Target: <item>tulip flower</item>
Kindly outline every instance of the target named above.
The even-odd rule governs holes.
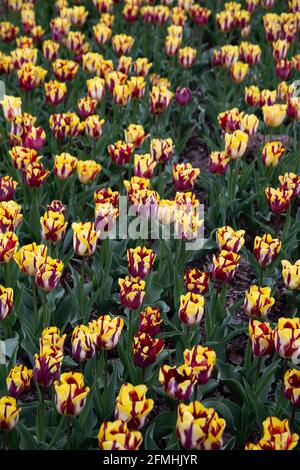
[[[180,88],[179,87],[176,89],[175,98],[176,103],[183,107],[184,106],[185,106],[190,102],[191,98],[191,91],[188,87]]]
[[[100,22],[94,26],[93,27],[94,38],[99,46],[106,44],[109,39],[110,39],[112,32],[111,28],[108,27],[108,26],[101,22]]]
[[[138,334],[143,332],[148,334],[152,337],[159,333],[161,329],[162,321],[159,308],[155,307],[147,306],[140,314],[138,326]]]
[[[150,153],[151,155],[154,159],[155,160],[159,162],[168,162],[172,158],[174,151],[174,147],[172,139],[168,138],[169,139],[152,139],[150,145]]]
[[[48,388],[51,387],[54,382],[59,379],[61,367],[61,365],[63,358],[63,353],[59,351],[54,353],[50,348],[45,349],[40,355],[36,354],[34,358],[33,378],[34,382],[41,386]]]
[[[194,325],[199,324],[202,318],[204,311],[204,297],[199,294],[195,294],[191,292],[187,292],[189,293],[180,296],[179,316],[182,322],[188,325]]]
[[[51,114],[49,120],[49,125],[52,133],[56,139],[63,139],[67,137],[72,137],[76,136],[81,135],[84,129],[84,122],[80,122],[80,119],[76,113],[67,112],[67,113]]]
[[[279,175],[280,188],[284,190],[292,190],[293,192],[293,197],[297,197],[300,193],[300,176],[296,175],[297,174],[290,172],[288,172],[283,175]]]
[[[36,151],[37,150],[27,148],[22,146],[14,146],[9,152],[13,164],[15,168],[19,169],[17,170],[22,170],[26,168],[26,167],[29,163],[33,163],[40,160],[41,157],[39,157]]]
[[[133,37],[125,34],[118,34],[113,36],[112,41],[112,46],[115,52],[119,55],[124,55],[122,54],[128,55],[135,41]]]
[[[23,175],[25,184],[30,187],[39,187],[45,183],[45,180],[48,176],[50,172],[44,168],[43,164],[38,162],[31,163],[29,163],[23,171]]]
[[[145,139],[146,135],[144,129],[142,125],[132,124],[131,123],[125,131],[124,130],[125,142],[128,144],[133,144],[135,148],[136,147],[140,147]]]
[[[219,417],[218,413],[212,408],[205,408],[200,402],[196,401],[189,404],[190,405],[180,404],[178,408],[178,414],[176,428],[177,434],[183,447],[186,449],[207,450],[221,450],[223,443],[223,433],[226,426],[225,420]]]
[[[192,190],[194,186],[196,178],[200,175],[200,168],[193,168],[190,163],[184,163],[180,164],[173,164],[173,181],[177,190],[180,191]]]
[[[266,125],[266,126],[271,127],[279,127],[282,123],[286,117],[287,105],[273,104],[275,105],[267,106],[263,106],[262,108],[263,114],[263,118]]]
[[[193,393],[194,389],[195,381],[195,377],[192,368],[186,365],[182,365],[178,367],[172,367],[168,365],[165,365],[160,368],[159,375],[159,381],[162,385],[165,392],[174,399],[181,400],[189,400]]]
[[[19,244],[17,235],[13,232],[9,231],[5,233],[4,234],[0,232],[0,263],[8,263],[13,259],[14,255],[16,252]]]
[[[94,356],[95,352],[95,345],[96,337],[95,333],[91,332],[88,326],[84,325],[77,325],[73,331],[71,339],[72,357],[76,362],[81,363]]]
[[[287,418],[281,421],[276,417],[268,417],[263,423],[263,436],[256,444],[250,443],[246,443],[245,450],[292,450],[298,445],[299,435],[295,433],[293,434],[291,433]]]
[[[22,272],[27,274],[32,277],[35,277],[37,270],[40,265],[44,263],[47,253],[47,247],[44,245],[37,245],[34,241],[34,243],[21,247],[19,251],[14,254],[14,259],[17,264]]]
[[[239,255],[233,252],[222,250],[217,257],[214,254],[213,259],[212,278],[224,282],[231,282],[238,266],[238,262],[240,257]]]
[[[108,232],[114,227],[117,218],[119,214],[119,210],[115,207],[109,202],[107,203],[95,204],[95,227],[96,231],[101,233]]]
[[[137,100],[143,97],[145,93],[146,83],[145,78],[141,76],[135,76],[137,77],[132,76],[128,81],[128,84],[131,90],[131,97],[133,100]]]
[[[240,112],[238,108],[232,108],[232,109],[219,113],[218,118],[218,122],[222,129],[226,132],[230,133],[235,131],[239,129],[241,124],[241,122],[244,116],[244,112]]]
[[[65,98],[67,94],[67,86],[63,83],[61,83],[55,80],[48,81],[50,82],[44,84],[45,92],[45,99],[47,103],[53,106],[56,106],[62,102]]]
[[[0,232],[3,233],[15,231],[23,221],[23,216],[20,212],[22,207],[14,201],[4,201],[0,203]]]
[[[293,96],[295,92],[295,86],[294,88],[293,84],[289,85],[284,81],[283,81],[279,83],[277,89],[277,95],[278,99],[284,102],[288,102]],[[291,117],[289,113],[289,111],[291,110],[287,109],[287,114]]]
[[[226,152],[222,152],[214,151],[209,156],[209,170],[212,174],[213,173],[221,175],[221,174],[225,174],[227,170],[229,165],[230,159]]]
[[[277,60],[275,68],[276,74],[281,80],[287,80],[290,76],[292,72],[293,68],[293,62],[290,60],[284,59],[282,59],[278,61]]]
[[[236,83],[241,83],[245,78],[248,73],[249,69],[249,65],[240,61],[238,61],[233,64],[232,63],[231,69],[230,71],[232,80]]]
[[[59,352],[63,353],[65,340],[66,340],[66,334],[65,334],[61,336],[61,334],[59,328],[55,327],[46,327],[42,332],[40,339],[40,352],[51,350],[55,352]]]
[[[2,106],[4,116],[7,121],[11,122],[15,118],[20,115],[22,111],[21,110],[22,102],[21,98],[12,96],[4,95],[3,99],[0,102]]]
[[[137,277],[131,277],[127,276],[123,279],[120,278],[118,282],[120,290],[120,299],[122,304],[126,307],[132,310],[135,310],[141,307],[145,294],[145,281],[144,281]]]
[[[244,306],[244,310],[247,315],[251,317],[262,317],[267,315],[270,309],[275,303],[275,299],[272,297],[270,297],[271,291],[270,287],[259,287],[255,285],[252,285],[249,290],[245,294]]]
[[[115,209],[118,205],[119,199],[119,192],[117,191],[112,191],[112,189],[108,187],[94,191],[94,201],[95,205],[99,204],[103,204],[110,203]]]
[[[174,35],[167,35],[165,39],[165,44],[164,48],[166,53],[169,57],[174,57],[178,52],[182,43],[182,39],[181,37],[177,37]]]
[[[84,385],[84,378],[83,374],[76,372],[70,371],[72,372],[63,373],[58,380],[54,383],[55,395],[55,402],[58,413],[65,416],[75,416],[79,415],[82,411],[85,405],[87,396],[90,390],[90,388]]]
[[[263,147],[262,158],[263,164],[268,167],[273,167],[277,166],[285,151],[285,149],[281,142],[269,142]]]
[[[264,234],[262,237],[256,236],[254,241],[253,254],[259,264],[263,268],[271,264],[276,257],[279,253],[281,249],[281,240],[273,238],[270,234]]]
[[[277,326],[275,330],[275,335],[274,339],[275,345],[276,350],[280,357],[291,359],[293,363],[297,364],[299,362],[300,348],[300,318],[294,318],[290,319],[288,318],[279,318]]]
[[[105,93],[105,80],[99,77],[93,77],[93,78],[86,81],[87,88],[88,94],[91,98],[95,99],[98,102],[104,97]]]
[[[148,74],[153,64],[151,62],[150,63],[148,58],[142,58],[138,57],[134,62],[134,72],[136,76],[142,77],[146,77]]]
[[[133,354],[134,364],[139,367],[143,368],[148,366],[154,363],[158,355],[164,347],[164,341],[160,339],[153,339],[149,334],[145,333],[139,333],[134,337],[133,342]]]
[[[293,191],[291,190],[287,190],[279,188],[277,189],[271,187],[267,187],[265,190],[265,194],[269,205],[271,210],[275,213],[283,213],[287,211],[290,205],[292,196],[293,196]]]
[[[150,112],[155,115],[163,113],[167,108],[170,104],[173,97],[173,94],[166,86],[162,85],[159,87],[157,86],[153,86],[150,92],[149,97]]]
[[[142,434],[138,431],[130,431],[126,423],[120,420],[117,420],[113,422],[104,421],[100,428],[98,435],[98,442],[100,450],[127,450],[129,451],[138,450],[142,443],[143,439]]]
[[[126,143],[125,141],[118,140],[115,144],[108,145],[108,152],[113,161],[119,165],[123,165],[129,162],[130,158],[131,155],[134,149],[134,145],[130,143]]]
[[[8,287],[6,289],[4,286],[0,285],[0,321],[5,319],[11,312],[13,305],[13,300],[14,294],[13,289]]]
[[[196,49],[194,49],[190,47],[184,47],[184,48],[178,50],[178,60],[180,65],[184,68],[190,68],[194,63],[196,59],[197,52]]]
[[[230,157],[235,160],[241,158],[244,154],[247,148],[249,138],[247,133],[244,132],[239,130],[235,130],[232,134],[225,133],[225,150]]]
[[[95,160],[78,160],[77,163],[77,173],[79,181],[83,184],[88,184],[96,179],[97,175],[101,172],[102,168],[102,166],[94,161]]]
[[[67,223],[65,220],[64,215],[60,212],[56,212],[49,210],[47,210],[44,215],[44,216],[40,218],[41,228],[41,235],[44,240],[54,243],[61,241],[64,237],[66,231]]]
[[[95,335],[95,344],[98,350],[104,349],[105,350],[110,350],[116,347],[118,342],[124,325],[124,320],[120,317],[116,317],[112,318],[108,315],[101,315],[97,320],[93,320],[89,322],[88,326],[90,331]]]
[[[186,289],[190,292],[194,293],[195,294],[204,294],[208,291],[209,285],[210,274],[209,273],[200,271],[198,268],[191,268],[187,270],[186,269],[184,276],[184,280]]]
[[[249,324],[249,338],[251,342],[252,351],[254,355],[260,357],[271,354],[274,350],[274,333],[271,328],[267,322],[261,322],[257,320],[250,319]]]
[[[283,260],[281,261],[282,267],[282,276],[286,287],[291,290],[299,290],[300,288],[300,259],[296,261],[294,265],[287,260]]]
[[[153,250],[140,246],[134,249],[132,248],[127,250],[128,269],[131,275],[134,277],[144,278],[149,274],[153,267],[155,261],[156,255]]]
[[[268,109],[274,105],[275,106],[275,103],[277,95],[277,91],[275,90],[272,91],[267,89],[265,89],[260,92],[259,101],[259,103],[258,103],[261,108],[266,107],[266,112],[265,110],[266,116],[270,119],[272,119],[272,113],[275,112],[282,112],[283,108]]]
[[[13,200],[12,199],[14,198],[16,188],[18,183],[11,178],[13,177],[8,176],[4,176],[0,178],[0,202]]]
[[[132,57],[128,56],[122,55],[119,59],[117,70],[127,75],[129,75],[133,60]]]
[[[146,398],[147,388],[145,384],[134,386],[129,383],[124,383],[121,387],[118,395],[116,399],[116,404],[114,416],[116,420],[121,420],[127,424],[129,430],[140,430],[145,424],[147,417],[153,408],[154,404],[154,400]]]
[[[32,376],[32,370],[23,365],[15,365],[10,371],[6,378],[6,382],[8,393],[11,397],[18,398],[29,390]]]
[[[70,177],[73,173],[76,168],[78,160],[74,157],[68,153],[63,152],[65,153],[63,153],[59,155],[55,155],[54,160],[54,173],[56,177],[63,181]]]
[[[249,114],[245,114],[241,120],[240,123],[240,130],[247,133],[249,136],[253,136],[256,134],[259,124],[259,120],[256,115],[252,114],[248,115]]]
[[[43,41],[42,48],[43,54],[45,59],[52,62],[56,60],[58,56],[58,52],[59,48],[60,47],[58,43],[50,39]]]
[[[196,382],[201,385],[206,384],[209,380],[213,369],[216,363],[216,354],[214,350],[208,347],[204,347],[200,345],[195,346],[190,350],[186,349],[183,354],[184,358],[185,365],[191,368],[195,377]]]
[[[300,406],[300,371],[296,369],[290,369],[285,372],[284,377],[284,394],[287,399],[290,400],[293,406]]]
[[[42,264],[37,267],[35,278],[36,285],[43,290],[47,292],[55,289],[62,275],[64,265],[62,261],[58,259],[54,259],[48,256],[47,256]]]
[[[79,115],[82,119],[86,119],[89,116],[94,115],[96,110],[97,104],[97,100],[94,99],[89,96],[86,96],[86,97],[79,99],[77,103],[77,111]]]
[[[17,404],[16,398],[9,396],[2,396],[0,399],[0,429],[5,431],[9,431],[14,429],[19,419],[20,409]]]
[[[59,81],[63,82],[70,81],[74,79],[79,67],[79,65],[75,62],[71,60],[56,59],[52,64],[53,71],[56,79]]]
[[[93,223],[89,222],[82,222],[78,223],[74,222],[72,225],[73,235],[73,248],[75,252],[78,256],[91,256],[95,252],[97,244],[97,240],[99,236],[99,232],[96,231]]]
[[[232,251],[230,252],[238,253],[244,245],[245,241],[244,237],[245,233],[245,230],[241,230],[235,231],[229,226],[225,226],[218,229],[216,233],[216,239],[218,247],[221,250]]]
[[[150,154],[135,154],[134,157],[134,175],[143,178],[150,178],[152,177],[154,172],[157,165],[157,163],[154,159]]]
[[[239,48],[240,59],[244,62],[245,62],[251,66],[255,65],[260,61],[261,55],[261,49],[259,45],[249,43],[249,42],[244,41],[240,43]]]
[[[196,24],[201,25],[207,24],[211,15],[212,11],[198,4],[192,4],[189,9],[189,14],[193,20]]]
[[[259,88],[253,85],[249,86],[251,87],[245,87],[245,102],[251,106],[257,106],[259,103],[260,96],[260,92]]]

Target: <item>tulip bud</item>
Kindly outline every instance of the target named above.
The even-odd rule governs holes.
[[[155,261],[156,255],[153,250],[138,246],[134,249],[132,248],[128,249],[127,252],[128,269],[130,274],[134,277],[144,278],[149,274],[153,267]]]
[[[226,152],[221,152],[215,151],[210,154],[209,159],[209,171],[214,174],[225,174],[227,170],[229,165],[230,159]]]
[[[199,294],[195,294],[191,292],[187,292],[189,293],[180,296],[179,316],[182,322],[188,325],[194,325],[199,324],[202,318],[204,311],[204,297]]]
[[[140,430],[145,424],[147,417],[153,408],[154,404],[154,400],[146,398],[147,389],[147,385],[141,385],[133,386],[130,382],[122,385],[116,400],[115,417],[116,420],[121,420],[126,423],[129,429]]]
[[[174,151],[174,147],[172,139],[168,138],[169,139],[152,139],[150,145],[150,153],[151,155],[156,161],[161,162],[168,162],[172,158]]]
[[[61,180],[65,180],[70,177],[73,173],[77,165],[77,158],[74,157],[68,153],[63,152],[65,153],[63,153],[59,155],[55,155],[54,160],[54,174]]]
[[[180,105],[181,106],[185,106],[190,102],[191,98],[191,91],[188,87],[180,88],[179,87],[176,89],[175,98],[176,103]]]
[[[116,347],[118,342],[124,325],[124,320],[120,317],[116,317],[112,318],[108,315],[101,315],[97,320],[93,320],[89,322],[88,326],[91,332],[95,334],[95,344],[98,350],[104,349],[105,350],[110,350]]]
[[[153,86],[150,92],[149,96],[149,100],[150,112],[155,115],[163,113],[168,107],[170,104],[173,97],[173,94],[166,86],[162,85],[160,87],[156,86]]]
[[[19,241],[18,243],[18,238],[14,232],[9,231],[5,233],[0,233],[0,263],[9,263],[13,258],[16,251],[18,247]]]
[[[268,167],[273,167],[277,166],[285,151],[285,149],[281,142],[269,142],[264,146],[263,150],[262,157],[263,164]]]
[[[251,106],[257,106],[259,103],[260,96],[260,92],[259,88],[253,85],[249,86],[251,87],[245,87],[245,102]]]
[[[193,293],[196,294],[204,294],[208,291],[209,285],[210,273],[203,272],[198,269],[199,268],[190,268],[185,271],[184,278],[185,286],[188,291]]]
[[[281,188],[275,189],[271,187],[267,187],[265,190],[265,194],[269,205],[271,210],[275,213],[283,213],[287,211],[290,205],[292,196],[293,196],[293,192],[292,190],[288,190],[282,189]]]
[[[134,363],[136,366],[144,368],[154,363],[158,355],[164,347],[164,341],[160,339],[153,339],[149,334],[145,333],[140,333],[135,336],[133,340],[133,353]]]
[[[189,405],[181,404],[178,406],[176,430],[182,446],[186,449],[209,450],[220,450],[223,445],[223,434],[226,424],[225,420],[219,417],[218,413],[212,408],[205,408],[199,401],[193,401]]]
[[[95,252],[97,244],[97,240],[99,236],[99,232],[96,231],[92,222],[83,222],[75,223],[75,221],[72,225],[73,233],[73,248],[75,252],[78,256],[91,256]]]
[[[12,288],[5,288],[4,286],[0,285],[0,321],[5,319],[11,312],[13,306],[13,302],[14,292]]]
[[[98,442],[100,450],[127,450],[129,451],[138,450],[143,440],[142,434],[138,431],[129,431],[126,423],[120,420],[116,420],[118,421],[110,422],[106,421],[102,423],[98,435]]]
[[[216,355],[215,351],[208,347],[204,347],[200,345],[195,346],[190,350],[187,349],[183,352],[185,365],[191,367],[197,383],[201,385],[206,384],[209,380],[214,366],[216,362]]]
[[[102,119],[97,115],[91,115],[86,118],[85,123],[85,134],[90,137],[94,139],[97,139],[101,137],[102,133],[102,127],[105,121]]]
[[[225,133],[225,150],[228,155],[229,156],[233,159],[237,159],[242,157],[244,154],[247,148],[249,137],[245,132],[239,130],[235,130],[232,134]]]
[[[296,261],[294,265],[293,265],[287,260],[283,260],[281,261],[282,267],[282,276],[286,287],[291,290],[299,290],[300,288],[300,259]]]
[[[217,257],[214,254],[213,259],[212,278],[224,282],[231,282],[238,266],[238,262],[241,256],[233,252],[222,250]]]
[[[275,330],[275,335],[274,339],[275,345],[276,350],[280,357],[284,358],[291,359],[294,364],[299,363],[300,349],[300,318],[279,318],[277,326]]]
[[[93,77],[93,78],[86,81],[87,88],[89,96],[94,99],[98,102],[104,97],[105,93],[105,80],[99,77]]]
[[[60,376],[59,380],[54,383],[55,393],[55,401],[57,410],[61,415],[68,416],[76,416],[80,414],[83,409],[85,405],[87,396],[90,390],[90,388],[84,385],[84,378],[83,374],[76,372],[70,371],[72,372],[64,373]]]
[[[62,261],[58,259],[54,259],[48,256],[47,256],[42,264],[38,265],[35,277],[35,281],[38,287],[47,292],[55,289],[62,275],[64,265]]]
[[[275,104],[274,105],[268,106],[263,106],[262,108],[263,114],[263,118],[266,125],[266,126],[271,127],[279,127],[282,123],[284,120],[286,116],[287,105]]]
[[[263,436],[256,444],[250,443],[245,444],[245,450],[262,450],[275,451],[292,450],[298,445],[299,435],[295,433],[293,434],[291,433],[287,418],[281,421],[276,417],[272,416],[267,418],[263,423]]]
[[[124,130],[125,142],[128,144],[133,144],[135,148],[136,147],[140,147],[145,139],[146,135],[144,129],[142,125],[132,124],[131,123],[125,131]]]
[[[0,202],[5,201],[9,201],[13,199],[14,197],[16,188],[18,183],[12,179],[13,178],[9,176],[5,176],[0,178]]]
[[[251,342],[252,349],[253,355],[260,357],[271,354],[274,349],[274,333],[271,328],[267,322],[261,322],[257,320],[250,319],[249,324],[249,338]]]
[[[182,365],[178,367],[172,367],[168,365],[165,365],[160,368],[159,375],[159,381],[162,385],[165,392],[174,399],[181,400],[189,400],[194,390],[195,381],[195,377],[192,368],[186,365]]]
[[[41,230],[41,235],[44,240],[54,243],[61,241],[64,237],[66,231],[67,223],[65,220],[64,215],[60,212],[55,212],[51,210],[47,210],[44,215],[44,216],[40,218]]]
[[[58,379],[60,375],[61,365],[63,358],[63,352],[58,352],[54,353],[49,349],[45,349],[41,355],[35,354],[34,359],[33,378],[34,382],[41,386],[46,387],[51,387],[54,382]]]
[[[30,382],[32,377],[32,370],[28,369],[25,365],[15,365],[10,371],[6,378],[6,382],[7,388],[9,395],[15,398],[18,398],[29,390],[30,386]]]
[[[102,166],[94,161],[95,160],[78,160],[77,163],[77,173],[79,181],[83,184],[88,184],[96,179],[97,175],[102,170]]]
[[[14,429],[19,419],[20,409],[18,408],[16,399],[14,397],[6,396],[2,396],[0,399],[0,429],[5,431],[9,431]]]
[[[178,50],[178,60],[180,65],[184,68],[190,68],[194,63],[196,59],[197,52],[196,49],[194,49],[190,47],[185,47]]]
[[[173,166],[173,181],[175,185],[176,190],[181,191],[188,191],[194,189],[195,179],[199,176],[200,172],[200,168],[193,168],[189,162],[180,164],[176,163]]]
[[[238,253],[244,245],[245,241],[244,236],[246,232],[243,230],[234,231],[230,226],[225,226],[218,229],[216,233],[216,239],[218,247],[220,250],[232,251],[230,252]]]
[[[45,260],[47,253],[47,247],[44,245],[37,245],[34,241],[34,243],[27,245],[23,246],[19,251],[14,254],[14,259],[20,268],[21,272],[25,273],[32,277],[35,277],[38,267],[45,262]]]
[[[249,69],[249,65],[247,63],[243,63],[243,62],[238,61],[232,65],[231,68],[230,72],[232,80],[236,83],[240,83],[245,79],[247,74],[248,74]]]
[[[244,306],[244,310],[247,315],[253,317],[262,317],[267,315],[270,309],[275,303],[275,299],[272,297],[270,297],[271,291],[270,287],[264,287],[266,288],[255,286],[257,285],[252,285],[245,295]]]
[[[293,406],[300,406],[300,371],[296,369],[290,369],[285,372],[284,377],[284,394],[287,399],[290,400]]]
[[[145,281],[144,281],[137,277],[126,276],[125,279],[119,278],[120,298],[122,304],[126,307],[130,309],[135,310],[141,307],[145,294]]]
[[[254,242],[253,254],[260,266],[265,267],[272,263],[272,262],[279,253],[281,249],[281,241],[278,239],[273,239],[270,234],[264,234],[262,237],[256,236]]]
[[[159,308],[155,307],[147,306],[141,313],[140,311],[140,316],[138,326],[138,334],[143,332],[148,334],[152,337],[159,333],[161,329],[162,321]]]
[[[91,332],[88,326],[84,325],[77,325],[73,331],[71,340],[72,352],[72,357],[75,361],[79,363],[89,359],[94,356],[95,352],[95,345],[96,337],[95,333]]]
[[[58,353],[59,352],[63,353],[64,345],[66,337],[66,334],[65,334],[61,336],[60,334],[60,330],[56,327],[46,327],[42,332],[40,339],[40,352],[51,350]]]
[[[22,102],[21,98],[12,96],[4,95],[3,99],[0,102],[2,106],[4,116],[7,121],[11,122],[15,118],[21,114],[22,110],[21,111]]]

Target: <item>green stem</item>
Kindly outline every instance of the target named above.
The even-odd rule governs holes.
[[[257,362],[256,372],[254,386],[254,391],[256,388],[259,377],[261,367],[261,363],[262,359],[261,357],[258,357]]]
[[[3,450],[8,450],[8,431],[3,431]]]
[[[296,410],[296,406],[294,405],[292,405],[292,411],[290,423],[290,428],[292,432],[293,432],[295,417]]]
[[[69,415],[67,418],[67,450],[72,450],[72,429],[71,418]]]
[[[35,280],[36,279],[32,278],[32,285],[33,303],[34,321],[34,330],[36,330],[38,322],[38,316],[37,299],[37,292]]]
[[[104,387],[105,391],[107,389],[108,381],[108,354],[107,350],[104,349],[103,351],[104,357]]]
[[[45,388],[41,387],[40,392],[40,400],[37,413],[38,424],[37,429],[37,435],[38,441],[43,442],[45,441],[45,404],[44,389]]]
[[[51,440],[49,444],[49,449],[53,449],[52,448],[56,442],[58,436],[61,430],[62,426],[65,421],[65,417],[63,416],[62,416],[57,427],[56,428],[55,432],[52,439]]]
[[[42,291],[44,292],[43,297],[43,328],[47,328],[45,327],[49,326],[48,321],[47,302],[47,293],[46,291]]]
[[[85,260],[83,256],[81,266],[80,285],[80,303],[81,317],[83,320],[85,315],[84,308],[84,300],[85,302],[84,295],[84,284],[85,266]]]

